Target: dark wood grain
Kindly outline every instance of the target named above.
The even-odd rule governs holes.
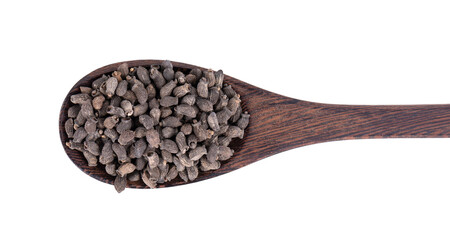
[[[236,151],[232,159],[222,164],[220,169],[208,172],[201,172],[195,182],[218,176],[240,168],[259,160],[287,150],[311,144],[338,140],[380,138],[433,138],[450,137],[450,105],[411,105],[389,106],[358,106],[325,104],[309,102],[290,98],[267,91],[226,75],[225,82],[231,84],[236,91],[241,95],[243,109],[251,114],[249,126],[246,130],[244,138],[233,141],[231,147]],[[69,100],[69,96],[80,91],[79,86],[90,86],[92,81],[104,74],[113,72],[123,62],[119,62],[98,69],[87,75],[77,82],[67,95],[62,105],[59,121],[60,138],[63,146],[68,156],[82,171],[96,179],[111,184],[114,179],[104,171],[103,166],[89,167],[81,152],[69,149],[65,144],[68,140],[64,130],[64,123],[67,118],[67,110],[72,105]],[[137,60],[127,62],[130,67],[139,66],[149,66],[153,64],[160,64],[161,60]],[[187,71],[198,66],[181,63],[173,62],[174,67],[180,70]],[[187,184],[178,178],[172,181],[158,186],[163,187]],[[143,182],[132,182],[127,185],[133,188],[147,188]]]

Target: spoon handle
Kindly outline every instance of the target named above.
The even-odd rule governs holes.
[[[245,163],[249,163],[294,148],[312,144],[330,141],[353,139],[388,138],[437,138],[450,137],[450,105],[405,105],[379,106],[357,105],[339,105],[315,103],[283,97],[272,93],[265,92],[261,94],[254,94],[245,97],[251,97],[253,101],[248,101],[249,108],[253,109],[248,135],[243,147],[249,150],[238,153]]]
[[[328,122],[322,130],[322,134],[327,141],[333,140],[354,139],[387,138],[433,138],[450,137],[450,105],[408,105],[386,106],[366,106],[332,105],[324,104],[321,110],[324,114],[318,121]]]

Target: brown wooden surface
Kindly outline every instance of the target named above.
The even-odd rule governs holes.
[[[223,163],[220,169],[208,172],[201,172],[195,182],[217,176],[238,169],[256,161],[287,150],[311,144],[336,140],[380,138],[431,138],[450,137],[450,105],[415,105],[393,106],[359,106],[322,104],[298,100],[282,96],[256,87],[226,75],[225,82],[231,84],[236,91],[241,95],[243,109],[251,114],[249,126],[246,130],[244,138],[235,140],[230,146],[236,151],[231,160]],[[61,142],[68,156],[82,171],[98,180],[111,184],[114,179],[104,171],[103,166],[89,167],[82,154],[78,151],[69,149],[65,144],[67,137],[64,131],[64,123],[67,118],[67,110],[72,105],[69,100],[69,96],[80,91],[79,86],[90,86],[91,82],[102,75],[114,71],[122,62],[100,68],[87,75],[74,85],[64,100],[60,113],[59,126]],[[138,60],[128,61],[129,67],[140,66],[148,66],[152,64],[159,64],[161,60]],[[186,71],[197,66],[173,62],[174,67]],[[178,178],[170,182],[158,186],[166,187],[186,184]],[[128,183],[128,187],[139,188],[146,188],[143,182]]]

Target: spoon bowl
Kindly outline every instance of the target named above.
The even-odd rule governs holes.
[[[351,139],[388,138],[419,138],[450,137],[450,105],[446,104],[436,105],[409,105],[387,106],[341,105],[316,103],[285,97],[259,88],[229,76],[225,75],[224,82],[230,84],[241,97],[241,104],[243,111],[247,111],[251,114],[249,124],[242,139],[236,139],[231,142],[230,146],[234,151],[232,158],[222,163],[218,170],[203,172],[193,181],[185,182],[179,177],[171,181],[157,185],[158,188],[176,186],[200,181],[221,175],[230,172],[267,157],[294,148],[322,142]],[[90,167],[81,152],[68,148],[65,143],[69,140],[64,129],[64,124],[67,119],[67,110],[73,105],[70,101],[70,96],[80,92],[80,86],[90,86],[93,81],[105,74],[113,73],[123,61],[102,67],[90,73],[77,82],[68,93],[62,104],[59,120],[59,127],[61,142],[67,154],[74,164],[91,177],[106,183],[113,184],[114,178],[106,173],[103,166]],[[136,60],[127,62],[129,67],[148,66],[155,64],[161,64],[163,60]],[[172,62],[174,69],[186,72],[193,68],[206,69],[198,66],[176,62]],[[134,188],[148,188],[141,180],[134,182],[128,181],[127,187]]]

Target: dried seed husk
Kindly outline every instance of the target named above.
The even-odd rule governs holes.
[[[94,133],[90,134],[87,135],[85,139],[85,141],[95,141],[101,137],[101,133],[100,135],[99,130],[96,130]]]
[[[184,134],[182,132],[178,132],[178,134],[176,136],[176,142],[180,151],[182,154],[186,153],[186,152],[189,148],[189,147],[186,142],[186,138]]]
[[[94,117],[94,110],[92,106],[91,102],[88,102],[81,104],[81,106],[80,112],[83,116],[84,118],[89,119]]]
[[[212,112],[208,115],[207,120],[208,124],[210,128],[214,131],[219,131],[220,129],[220,128],[217,116],[215,112]]]
[[[72,138],[74,133],[74,120],[72,118],[68,118],[70,119],[67,119],[64,126],[65,126],[65,131],[68,137],[68,138]]]
[[[126,176],[128,174],[132,173],[136,168],[137,167],[133,164],[128,162],[126,163],[125,163],[120,166],[119,167],[116,172],[117,172],[118,175],[122,177]]]
[[[196,116],[196,110],[191,106],[187,104],[179,104],[181,105],[177,105],[174,110],[178,114],[187,116],[191,118],[195,118]]]
[[[190,148],[191,149],[195,149],[197,146],[198,139],[197,138],[194,134],[190,134],[192,135],[189,135],[187,139],[187,143]]]
[[[121,162],[126,162],[127,160],[127,154],[126,150],[124,146],[119,144],[120,143],[113,143],[112,146],[113,151],[116,155],[120,163]]]
[[[176,86],[177,84],[174,80],[170,81],[161,88],[159,94],[160,92],[160,97],[162,98],[166,96],[170,96],[171,95],[173,90]]]
[[[118,140],[119,144],[124,145],[124,146],[128,144],[134,140],[134,131],[130,130],[124,130],[120,135]]]
[[[183,181],[188,182],[188,176],[186,172],[186,170],[182,171],[181,171],[178,173],[180,177]]]
[[[165,80],[169,81],[174,79],[174,70],[171,68],[167,68],[163,70],[163,76],[165,79]]]
[[[151,68],[150,73],[150,77],[154,82],[157,89],[161,89],[165,84],[166,83],[164,78],[162,74],[159,70],[155,68]]]
[[[230,119],[231,123],[237,123],[237,122],[240,118],[242,113],[242,109],[241,106],[239,106],[234,114]]]
[[[118,175],[117,175],[114,181],[114,186],[117,192],[120,193],[124,190],[125,190],[127,182],[127,181],[126,177],[122,177]]]
[[[152,129],[154,125],[153,118],[146,114],[143,114],[139,116],[139,121],[148,131],[148,129]]]
[[[228,137],[224,136],[220,136],[218,139],[218,141],[219,145],[223,146],[227,146],[231,143],[232,139]]]
[[[177,169],[177,171],[179,171],[180,172],[185,170],[185,167],[181,162],[178,157],[174,156],[173,158],[173,162]]]
[[[219,169],[221,165],[219,161],[215,161],[211,162],[204,158],[201,158],[200,163],[200,170],[205,171],[215,170]]]
[[[175,79],[179,80],[179,78],[183,77],[184,79],[185,75],[184,73],[180,71],[176,71],[175,74]]]
[[[118,85],[118,79],[114,77],[111,77],[106,80],[106,86],[105,84],[106,89],[105,91],[106,95],[110,98],[113,96]]]
[[[89,94],[83,93],[79,93],[81,94],[76,94],[71,96],[70,99],[72,103],[77,104],[81,104],[86,103],[91,101],[91,96]]]
[[[95,133],[97,129],[97,125],[98,121],[96,118],[92,118],[87,120],[84,126],[85,129],[89,136],[90,135]]]
[[[172,113],[172,112],[171,108],[167,107],[164,107],[160,109],[161,111],[161,116],[159,117],[164,118],[165,118],[171,115]]]
[[[191,94],[184,96],[181,101],[181,103],[191,105],[191,106],[195,104],[196,102],[196,96]]]
[[[89,152],[93,155],[95,156],[99,156],[100,154],[100,149],[98,144],[94,141],[84,141],[84,149]]]
[[[229,101],[227,96],[223,94],[223,95],[220,96],[218,102],[215,104],[214,109],[215,111],[219,111],[223,109],[228,105],[228,101]]]
[[[207,150],[206,150],[205,146],[196,146],[198,147],[189,151],[189,159],[193,160],[191,161],[199,160],[203,155],[207,154]]]
[[[222,88],[224,77],[223,71],[221,70],[219,70],[215,72],[216,85],[215,83],[215,85],[220,88]]]
[[[145,184],[149,187],[153,189],[154,188],[156,188],[157,184],[157,179],[153,178],[151,178],[149,173],[147,169],[146,169],[142,171],[141,176],[142,179]]]
[[[103,95],[99,95],[95,97],[92,101],[93,108],[96,110],[100,110],[102,107],[105,100],[105,97]]]
[[[122,100],[121,97],[115,95],[111,98],[110,102],[110,106],[117,107],[119,107]]]
[[[137,98],[135,94],[131,90],[127,90],[125,94],[121,97],[124,99],[130,101],[133,105],[136,102]]]
[[[104,135],[110,139],[111,139],[112,142],[114,142],[118,139],[119,135],[117,131],[114,129],[108,129],[108,128],[104,130]]]
[[[148,111],[148,105],[146,104],[140,104],[135,106],[134,107],[133,109],[134,113],[133,111],[133,116],[136,117],[141,115]]]
[[[174,88],[173,91],[173,95],[179,98],[183,97],[184,96],[190,92],[190,84],[186,84],[188,83],[184,84],[180,86]]]
[[[213,111],[213,104],[209,100],[201,98],[197,98],[196,103],[200,110],[204,112],[209,112]]]
[[[167,60],[165,60],[160,64],[162,65],[160,65],[162,69],[166,69],[170,68],[168,69],[173,69],[173,65],[172,65],[171,61]]]
[[[236,93],[232,87],[231,85],[228,85],[226,86],[222,89],[224,93],[225,93],[227,97],[231,99],[233,97],[237,94]]]
[[[226,107],[224,108],[222,108],[224,109],[220,111],[216,114],[218,119],[219,124],[226,124],[228,120],[229,120],[232,115],[232,112]]]
[[[225,135],[230,138],[238,138],[242,139],[244,134],[244,130],[243,130],[237,126],[230,126],[226,132]]]
[[[209,95],[208,99],[212,104],[216,104],[219,99],[220,95],[220,91],[218,87],[211,87],[213,88],[209,88]]]
[[[110,129],[114,128],[118,122],[119,120],[118,116],[114,115],[113,116],[107,117],[104,122],[104,124],[105,128]]]
[[[197,167],[195,166],[191,166],[193,167],[187,167],[186,170],[188,177],[189,180],[191,181],[195,180],[198,176],[198,174],[199,172]]]
[[[74,133],[73,136],[73,141],[76,143],[81,143],[86,136],[88,135],[85,129],[83,128],[85,127],[78,127]]]
[[[81,108],[81,106],[77,104],[78,105],[75,105],[69,108],[68,111],[68,117],[71,118],[76,118]]]
[[[170,127],[164,127],[161,132],[161,133],[164,139],[165,138],[170,138],[174,136],[177,132],[178,131],[174,128]]]
[[[191,134],[192,132],[192,126],[188,123],[186,123],[182,125],[180,129],[181,132],[185,135],[186,135],[186,136]]]
[[[234,151],[230,148],[226,146],[219,146],[218,155],[218,159],[221,161],[228,160],[233,155]]]
[[[178,159],[183,166],[188,167],[194,166],[194,161],[189,158],[189,157],[184,154],[179,154],[181,153],[177,154]]]
[[[88,87],[80,86],[80,92],[83,93],[88,94],[90,95],[92,91],[92,88]]]
[[[169,152],[174,154],[178,152],[179,149],[178,148],[177,144],[173,141],[169,139],[164,139],[161,143],[161,147],[160,145],[161,150],[165,150]]]
[[[134,171],[131,173],[127,175],[127,177],[128,181],[135,182],[140,180],[140,175],[139,171],[135,171],[137,170]]]
[[[97,163],[98,161],[97,157],[88,151],[84,149],[83,154],[88,163],[88,166],[92,167],[97,166]]]
[[[208,98],[208,83],[206,79],[207,78],[201,78],[198,84],[197,85],[197,92],[200,97],[204,98]],[[198,99],[197,100],[198,102]]]
[[[212,87],[216,84],[216,80],[215,75],[213,70],[209,69],[205,71],[205,75],[204,73],[206,79],[208,83],[208,87]]]
[[[207,129],[203,126],[202,126],[200,122],[197,122],[192,124],[193,131],[196,137],[198,142],[201,142],[211,137],[214,133],[213,131]]]
[[[172,180],[176,178],[178,174],[178,172],[176,166],[172,166],[169,170],[165,178],[166,183],[167,182]]]
[[[169,170],[169,165],[165,164],[161,164],[158,166],[160,173],[160,175],[157,181],[157,183],[164,183],[168,172]]]
[[[118,107],[117,107],[110,105],[107,109],[107,113],[110,115],[115,115],[122,118],[126,116],[125,113],[125,112],[122,108]]]
[[[158,108],[154,108],[150,110],[150,116],[152,117],[154,124],[154,125],[158,124],[161,116],[161,110]]]
[[[218,160],[218,156],[219,146],[216,144],[211,144],[208,148],[208,149],[206,157],[209,162],[216,162],[214,161]]]
[[[128,82],[126,81],[120,81],[118,84],[117,88],[116,89],[116,95],[119,96],[124,96],[126,94],[128,86]]]
[[[151,99],[156,97],[156,90],[154,86],[152,85],[154,84],[149,84],[146,88],[148,94],[148,98]]]
[[[165,150],[162,150],[161,152],[161,156],[163,160],[164,161],[170,163],[174,162],[173,161],[173,155],[169,152]]]
[[[143,127],[137,127],[135,130],[135,137],[138,138],[142,138],[146,136],[146,129]]]
[[[84,145],[81,143],[77,143],[72,140],[68,140],[70,141],[66,142],[66,146],[73,150],[76,150],[81,152],[84,151]]]
[[[195,68],[191,70],[190,73],[191,74],[193,74],[196,78],[198,80],[202,77],[203,73],[201,69],[197,68]]]
[[[74,120],[74,128],[75,130],[79,127],[85,124],[86,120],[87,120],[83,115],[81,111],[81,109],[77,116]]]
[[[135,158],[139,158],[142,157],[147,147],[147,144],[145,140],[141,138],[142,139],[140,139],[134,143],[134,154]]]
[[[102,151],[99,160],[100,163],[105,165],[113,162],[114,160],[114,154],[112,148],[112,142],[110,141],[106,141],[108,142],[105,142],[102,148]]]
[[[147,85],[150,84],[151,81],[150,80],[149,71],[145,68],[141,66],[139,66],[136,70],[136,74],[139,80],[143,83]]]
[[[114,163],[110,163],[105,166],[105,170],[107,173],[108,174],[112,176],[116,176],[117,175],[116,170],[116,165]]]
[[[136,170],[140,171],[144,169],[146,167],[147,163],[147,162],[144,157],[141,157],[136,159],[136,165],[135,163],[136,169]]]
[[[196,76],[192,74],[189,74],[184,77],[185,81],[185,82],[190,84],[195,85],[197,84],[197,80],[198,80]]]
[[[135,94],[137,99],[140,104],[146,104],[148,99],[148,94],[144,86],[140,84],[134,84],[131,89]]]
[[[160,144],[160,136],[158,131],[154,129],[151,129],[146,132],[146,139],[149,144],[149,147],[152,148],[158,148]]]
[[[132,116],[134,111],[133,110],[133,106],[129,100],[123,100],[122,102],[121,100],[120,107],[123,109],[125,116]]]
[[[150,109],[159,108],[160,106],[160,100],[159,100],[155,98],[151,100],[150,100],[148,104],[148,105]]]
[[[173,116],[169,116],[169,117],[163,119],[162,122],[162,126],[165,127],[180,127],[182,124],[178,118]]]
[[[151,168],[148,164],[146,169],[147,169],[151,179],[155,179],[155,180],[159,179],[160,173],[160,171],[158,167]]]
[[[242,114],[241,113],[241,118],[238,120],[237,125],[239,128],[244,129],[248,126],[250,116],[251,115],[246,112]]]
[[[109,114],[107,114],[107,110],[109,105],[109,101],[107,99],[103,104],[101,108],[98,112],[98,117],[105,117]]]
[[[239,95],[236,95],[232,97],[228,102],[227,108],[231,111],[232,115],[234,115],[235,114],[237,110],[240,105],[241,101],[239,98]]]
[[[129,73],[129,67],[127,63],[123,63],[119,65],[117,71],[119,71],[121,73],[121,77],[124,79]]]
[[[168,107],[173,106],[178,104],[178,98],[176,97],[169,96],[165,96],[163,97],[162,97],[160,101],[160,105],[164,107]]]
[[[118,82],[122,81],[121,73],[119,71],[115,71],[111,74],[113,78],[114,76],[118,81]]]
[[[106,75],[101,75],[103,76],[93,81],[91,86],[92,86],[93,89],[99,89],[100,87],[108,78]]]

